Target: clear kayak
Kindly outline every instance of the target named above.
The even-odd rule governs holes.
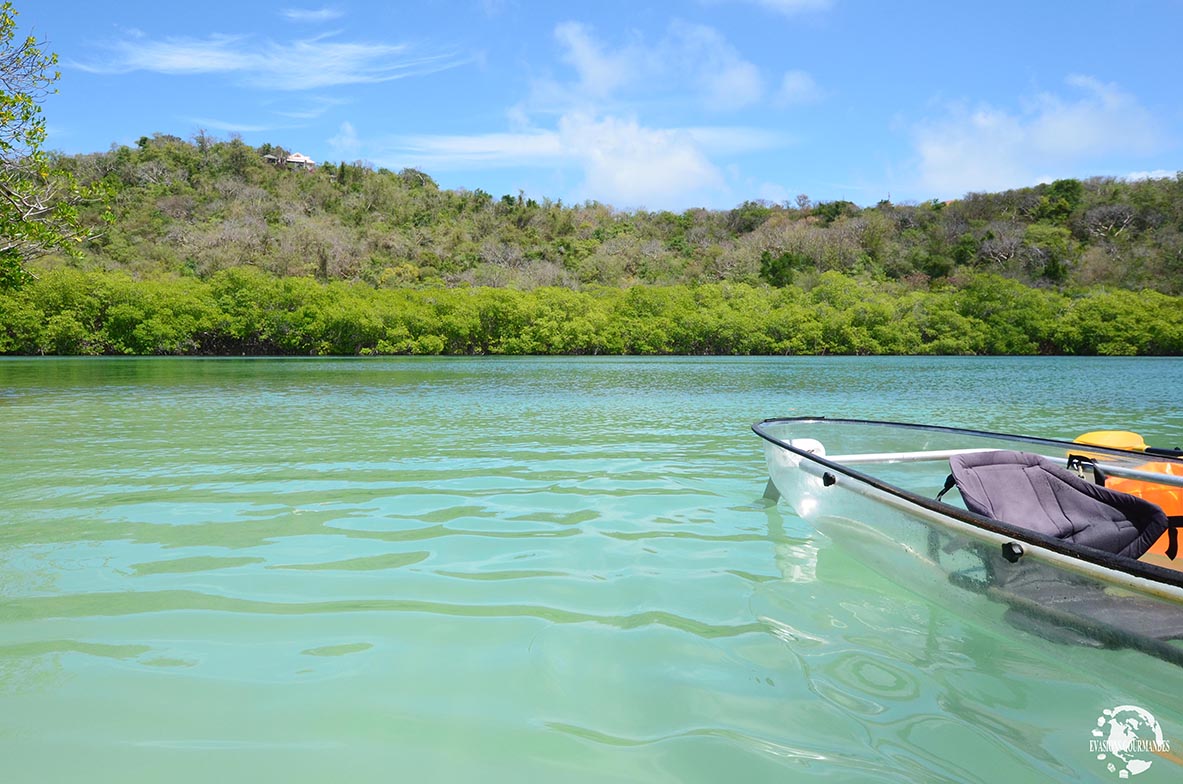
[[[756,423],[752,429],[763,439],[769,475],[768,497],[787,501],[801,518],[884,576],[949,601],[972,592],[1003,604],[1008,622],[1057,642],[1140,650],[1183,667],[1183,556],[1176,560],[1177,526],[1183,518],[1183,459],[1177,450],[1151,450],[1140,443],[1115,443],[1102,432],[1093,444],[926,425],[822,418],[777,418]]]

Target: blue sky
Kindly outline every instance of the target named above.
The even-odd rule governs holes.
[[[948,0],[725,0],[554,2],[531,0],[454,0],[298,2],[16,0],[21,31],[43,37],[62,60],[59,92],[45,100],[50,148],[70,153],[101,151],[159,131],[190,139],[200,128],[223,140],[236,133],[252,146],[270,142],[321,161],[362,160],[395,170],[417,166],[444,186],[578,202],[593,199],[624,209],[729,208],[747,199],[847,199],[862,204],[954,198],[1065,177],[1168,175],[1183,167],[1183,107],[1178,40],[1183,21],[1181,0],[961,3]]]

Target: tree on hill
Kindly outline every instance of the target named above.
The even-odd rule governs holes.
[[[89,234],[80,225],[77,206],[96,191],[80,188],[70,175],[55,168],[42,148],[46,137],[46,127],[40,104],[60,75],[55,68],[57,56],[43,51],[44,44],[31,35],[21,40],[16,37],[16,11],[10,2],[4,2],[0,7],[0,288],[17,288],[32,277],[27,267],[29,261],[55,249],[74,251],[72,246]]]

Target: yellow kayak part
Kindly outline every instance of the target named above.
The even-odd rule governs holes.
[[[1140,434],[1129,431],[1103,430],[1086,433],[1073,440],[1077,443],[1135,451],[1143,451],[1148,447]]]

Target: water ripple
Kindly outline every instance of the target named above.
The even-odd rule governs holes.
[[[760,501],[766,474],[749,422],[772,414],[851,414],[1018,430],[1095,429],[1098,409],[1117,426],[1141,420],[1166,441],[1183,430],[1172,395],[1183,383],[1181,363],[934,358],[524,359],[0,361],[0,752],[11,781],[368,781],[407,780],[712,782],[853,781],[865,782],[1086,780],[1103,775],[1084,743],[1102,709],[1132,703],[1150,710],[1174,739],[1183,733],[1176,674],[1135,653],[1065,648],[1013,629],[990,603],[935,605],[861,565],[780,506]]]
[[[712,624],[664,611],[653,610],[620,616],[598,615],[570,611],[564,608],[532,605],[452,604],[411,599],[389,599],[363,598],[334,601],[282,603],[214,595],[192,591],[174,590],[103,593],[12,599],[5,603],[4,618],[8,623],[59,618],[97,617],[181,611],[199,611],[269,615],[304,615],[358,613],[421,613],[443,616],[498,618],[529,617],[560,624],[596,623],[622,629],[631,629],[652,625],[664,626],[706,638],[726,637],[763,632],[763,625],[755,622],[740,624]]]

